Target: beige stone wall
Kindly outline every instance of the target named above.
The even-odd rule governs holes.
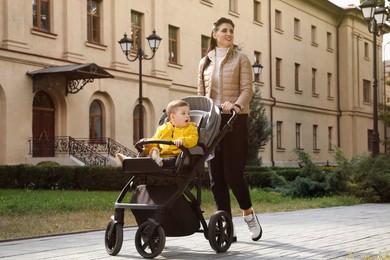
[[[0,94],[0,164],[24,163],[30,157],[28,140],[32,135],[32,104],[34,96],[32,89],[32,80],[26,73],[46,67],[94,62],[113,75],[114,79],[96,79],[77,94],[64,95],[64,90],[60,88],[46,89],[55,104],[55,136],[89,137],[89,107],[93,100],[98,100],[104,110],[103,135],[133,149],[133,111],[138,102],[138,61],[131,63],[125,59],[117,41],[122,38],[124,32],[130,33],[131,9],[144,14],[142,35],[147,38],[154,28],[163,39],[153,60],[143,60],[143,91],[146,125],[145,136],[152,136],[161,112],[170,100],[196,94],[198,64],[201,57],[201,35],[210,36],[213,22],[223,15],[236,23],[235,43],[253,61],[253,51],[262,52],[261,62],[264,67],[259,85],[268,115],[274,126],[278,120],[283,122],[283,149],[277,149],[275,130],[273,140],[259,151],[265,164],[296,165],[295,146],[295,123],[301,123],[301,146],[317,162],[333,161],[332,152],[328,150],[328,126],[333,128],[333,141],[343,149],[348,157],[367,151],[367,130],[372,128],[372,104],[362,102],[362,80],[372,80],[372,36],[368,31],[359,10],[344,10],[324,0],[261,0],[261,22],[254,22],[252,0],[238,1],[238,13],[229,12],[229,1],[175,0],[163,1],[141,0],[102,0],[102,44],[92,44],[87,42],[86,0],[51,0],[51,33],[43,33],[32,30],[32,12],[31,3],[24,0],[3,0],[0,6]],[[179,27],[179,63],[174,65],[168,62],[168,25]],[[275,58],[282,58],[281,87],[275,86]],[[300,63],[300,92],[294,90],[294,63]],[[311,68],[317,69],[317,93],[313,95],[311,89]],[[282,30],[275,30],[275,9],[282,11]],[[318,150],[313,151],[312,126],[318,125]],[[294,18],[300,19],[300,37],[294,37]],[[311,25],[317,28],[317,45],[311,42]],[[327,94],[327,72],[332,74],[331,95]],[[370,49],[370,58],[364,58],[364,45],[367,41]],[[327,48],[327,31],[332,35],[331,48]],[[381,57],[381,36],[378,40],[378,57]],[[151,54],[145,40],[143,48],[147,54]],[[378,71],[384,70],[378,58]],[[383,85],[380,79],[380,89],[383,94]]]

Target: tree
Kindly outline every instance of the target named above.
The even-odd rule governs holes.
[[[378,119],[382,121],[384,124],[386,128],[390,127],[390,106],[382,104],[379,104],[379,112]],[[382,142],[385,147],[389,147],[390,143],[389,140],[385,139],[383,139]],[[385,149],[386,153],[388,154],[390,151],[387,149]]]
[[[263,146],[270,140],[272,133],[272,127],[270,122],[266,115],[266,111],[263,103],[261,100],[260,90],[258,86],[255,86],[255,90],[251,101],[249,105],[250,113],[248,123],[248,154],[247,165],[261,165],[261,160],[259,157],[259,149]]]

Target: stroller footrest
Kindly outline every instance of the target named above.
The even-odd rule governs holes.
[[[128,174],[133,174],[133,175],[149,173],[158,173],[162,172],[162,168],[158,166],[156,162],[152,159],[148,157],[142,157],[138,158],[132,158],[124,159],[123,162],[123,173]]]

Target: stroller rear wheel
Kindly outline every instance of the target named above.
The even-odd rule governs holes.
[[[121,224],[110,221],[107,226],[105,233],[105,244],[106,250],[109,255],[117,255],[121,249],[123,241],[123,227]]]
[[[229,214],[225,211],[220,210],[214,213],[211,217],[209,222],[208,233],[208,238],[210,245],[214,251],[218,253],[222,252],[226,252],[230,247],[233,239],[233,223],[231,218]]]
[[[135,238],[135,245],[137,250],[139,254],[145,258],[153,258],[159,255],[163,250],[165,246],[166,239],[164,230],[161,225],[155,226],[151,221],[147,221],[140,225],[136,233]]]

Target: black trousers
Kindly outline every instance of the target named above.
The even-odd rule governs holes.
[[[230,201],[229,186],[232,191],[241,209],[245,210],[252,207],[248,185],[246,180],[244,177],[244,173],[248,152],[248,127],[247,129],[248,118],[247,114],[237,115],[237,118],[233,125],[233,131],[226,134],[215,151],[215,156],[209,163],[209,168],[211,184],[211,187],[218,210],[224,210],[231,215],[231,205]],[[221,128],[225,125],[231,115],[226,114],[222,114]]]

